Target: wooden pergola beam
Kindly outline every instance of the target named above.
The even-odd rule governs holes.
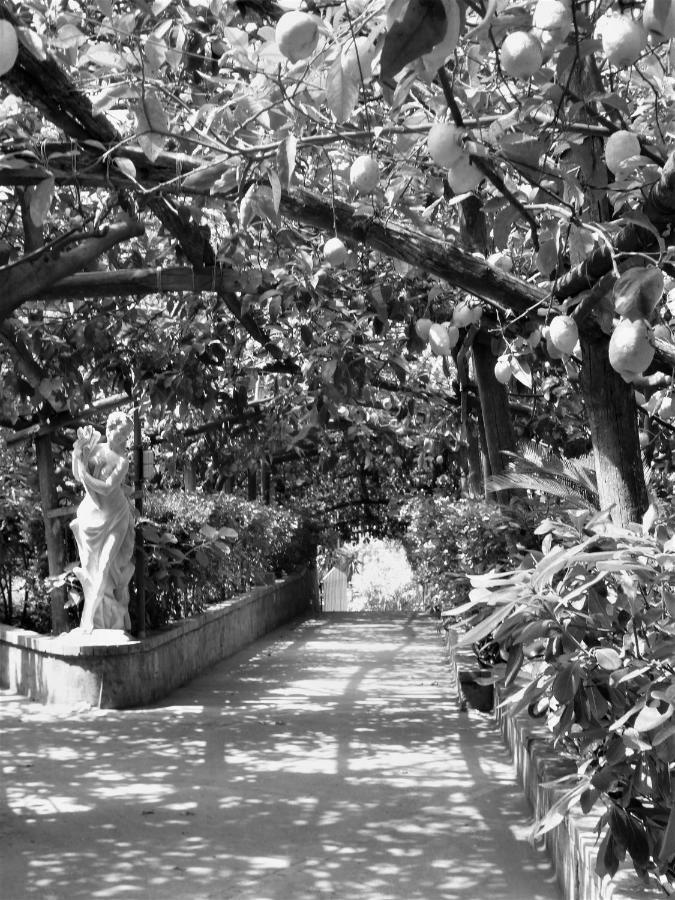
[[[92,297],[143,296],[148,294],[233,291],[239,289],[239,280],[236,273],[231,268],[215,266],[197,270],[191,267],[167,267],[123,269],[106,271],[82,272],[62,279],[56,283],[48,285],[34,295],[35,300],[74,300]]]

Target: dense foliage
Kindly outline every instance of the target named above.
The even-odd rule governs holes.
[[[438,493],[428,497],[416,497],[408,501],[401,510],[401,515],[407,526],[402,540],[416,577],[428,591],[427,602],[434,607],[448,609],[467,598],[470,575],[495,569],[503,570],[510,565],[528,537],[524,517],[479,499],[457,499]]]
[[[202,611],[207,605],[224,601],[254,585],[268,583],[305,565],[312,565],[316,551],[317,535],[315,527],[301,515],[223,494],[210,496],[177,492],[149,494],[145,514],[136,525],[143,537],[146,559],[146,628],[154,628]],[[42,515],[37,503],[30,507],[5,504],[0,519],[0,590],[2,621],[42,632],[49,632],[51,625],[48,597],[49,585],[55,581],[62,583],[64,578],[48,579]],[[72,625],[76,626],[82,598],[78,582],[66,573],[65,580],[69,588],[68,610]],[[135,603],[130,608],[133,624],[137,627]]]

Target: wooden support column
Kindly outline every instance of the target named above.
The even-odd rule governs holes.
[[[194,461],[192,460],[186,460],[184,464],[183,476],[184,484],[184,490],[191,493],[196,490],[196,475]]]
[[[257,475],[257,465],[256,461],[249,462],[247,473],[247,497],[249,501],[256,501],[258,492]]]
[[[265,505],[270,505],[271,501],[271,490],[272,478],[271,465],[263,458],[261,461],[261,482],[262,500]]]
[[[503,464],[501,450],[515,450],[515,437],[509,409],[508,394],[504,386],[497,382],[494,375],[494,358],[491,353],[490,338],[479,331],[474,337],[471,346],[473,356],[475,377],[478,389],[480,406],[479,417],[479,429],[483,451],[482,457],[475,444],[468,448],[469,482],[474,486],[480,485],[478,495],[484,494],[490,500],[496,496],[485,493],[484,485],[489,475],[501,473]],[[463,200],[459,208],[460,237],[463,245],[469,250],[486,255],[488,250],[487,223],[481,200],[473,194]],[[468,416],[465,428],[467,439],[477,441],[475,433],[469,438]],[[499,501],[508,502],[508,494],[499,495]],[[503,446],[501,440],[507,441]]]
[[[46,543],[49,576],[57,576],[65,570],[65,550],[62,518],[58,517],[49,518],[49,511],[57,507],[57,497],[53,474],[54,467],[50,435],[38,435],[35,440],[36,455]],[[65,587],[51,589],[50,598],[52,633],[56,635],[68,630],[67,615],[65,609]]]
[[[141,638],[145,637],[146,610],[145,605],[145,555],[141,530],[137,527],[135,541],[135,583],[137,626],[137,637]],[[144,483],[143,462],[142,433],[140,415],[136,407],[133,413],[134,435],[134,472],[135,504],[138,514],[142,516],[143,508],[143,487]]]
[[[486,448],[491,475],[497,475],[504,472],[505,462],[502,451],[514,452],[516,448],[515,435],[508,402],[508,394],[504,385],[497,381],[494,372],[495,359],[488,340],[477,336],[473,346],[474,364],[482,414]],[[500,492],[503,501],[505,492]]]

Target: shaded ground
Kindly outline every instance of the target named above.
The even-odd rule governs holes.
[[[353,617],[309,621],[282,631],[211,670],[153,708],[128,711],[67,710],[42,706],[5,694],[1,702],[4,807],[0,824],[1,900],[127,898],[134,900],[316,900],[331,897],[341,900],[552,900],[559,896],[548,862],[526,843],[530,815],[497,730],[489,717],[459,712],[450,690],[448,671],[434,626],[428,619],[372,619]]]

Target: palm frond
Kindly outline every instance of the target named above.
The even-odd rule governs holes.
[[[543,475],[537,475],[514,472],[510,472],[500,475],[490,476],[486,481],[486,490],[493,491],[521,489],[535,491],[559,497],[567,503],[571,503],[578,507],[593,511],[597,511],[597,504],[593,503],[584,493],[576,489],[573,485],[554,478],[548,478]]]
[[[557,454],[545,445],[523,442],[518,447],[518,452],[504,451],[503,455],[508,458],[507,472],[500,476],[494,476],[490,480],[491,490],[525,489],[546,493],[574,503],[590,510],[599,510],[599,499],[595,474],[593,457],[589,455],[574,459],[568,459]]]

